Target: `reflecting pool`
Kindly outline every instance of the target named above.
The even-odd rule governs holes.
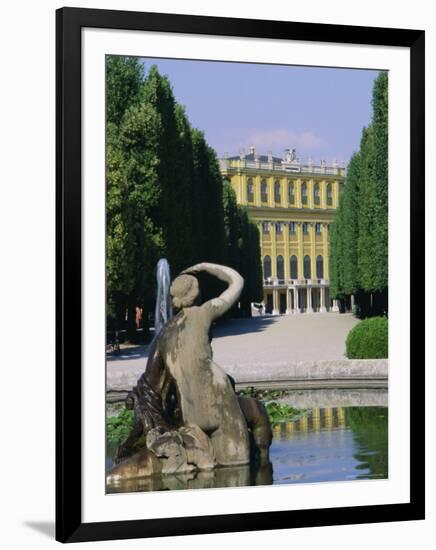
[[[212,471],[185,475],[157,476],[120,482],[107,486],[107,493],[206,488],[225,487],[237,487],[259,485],[345,481],[360,479],[384,479],[388,477],[388,408],[383,406],[340,407],[310,408],[297,420],[280,424],[274,428],[272,444],[270,450],[270,464],[260,468],[249,467],[219,468]],[[108,470],[112,465],[112,460],[108,457],[106,465]],[[111,457],[111,448],[107,453]]]
[[[321,409],[312,409],[309,415],[297,421],[284,424],[275,430],[271,451],[273,466],[273,484],[289,483],[339,481],[358,479],[379,479],[388,477],[388,409],[384,407],[334,407]]]

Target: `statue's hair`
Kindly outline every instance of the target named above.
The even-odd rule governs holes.
[[[177,309],[179,309],[192,306],[199,294],[199,289],[198,280],[192,275],[185,274],[177,277],[173,282],[170,288],[170,292],[172,299],[173,306]]]

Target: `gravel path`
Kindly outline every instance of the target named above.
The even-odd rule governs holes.
[[[311,314],[256,317],[251,319],[231,320],[214,328],[212,345],[215,361],[225,369],[229,368],[232,372],[236,372],[239,364],[245,370],[247,365],[274,369],[274,365],[318,360],[338,361],[344,359],[345,341],[348,332],[358,321],[350,314],[324,313]],[[117,356],[108,355],[107,367],[108,379],[117,380],[117,385],[123,385],[123,380],[128,388],[132,379],[136,380],[144,370],[148,351],[148,346],[126,348]]]
[[[358,321],[350,314],[328,313],[309,314],[269,317],[259,317],[241,320],[231,320],[224,325],[217,327],[214,332],[212,345],[215,359],[222,366],[243,363],[263,364],[293,361],[336,360],[345,358],[345,342],[347,334]]]

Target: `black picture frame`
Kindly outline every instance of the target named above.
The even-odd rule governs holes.
[[[425,31],[414,30],[213,17],[70,8],[61,8],[56,14],[56,98],[57,260],[57,290],[56,337],[57,345],[56,416],[56,539],[62,542],[72,542],[244,531],[347,524],[370,523],[424,519],[424,342],[424,302],[422,294],[424,271],[424,69]],[[94,28],[138,30],[322,42],[393,46],[409,48],[411,65],[410,92],[410,153],[411,275],[410,392],[411,406],[410,429],[410,499],[409,503],[209,516],[82,523],[81,416],[80,398],[82,383],[80,370],[82,350],[81,326],[82,312],[82,260],[81,117],[81,56],[82,44],[81,31],[83,27]]]

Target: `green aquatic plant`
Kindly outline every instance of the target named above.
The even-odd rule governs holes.
[[[286,404],[276,401],[284,397],[289,393],[285,390],[275,390],[261,389],[250,386],[237,391],[237,396],[251,397],[262,401],[267,411],[272,427],[273,427],[285,422],[291,422],[309,414],[309,411],[305,409],[298,409]]]
[[[106,437],[108,444],[114,445],[119,443],[126,438],[133,426],[134,411],[123,408],[118,413],[117,415],[107,417],[106,424]]]
[[[295,421],[302,417],[307,415],[309,411],[302,409],[298,409],[286,404],[279,403],[275,401],[266,402],[265,405],[271,424],[273,427],[285,422]]]

